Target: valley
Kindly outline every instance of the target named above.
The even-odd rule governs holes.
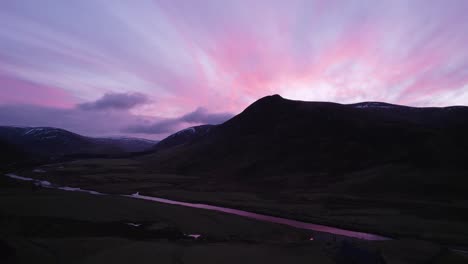
[[[247,263],[257,263],[262,260],[272,263],[282,263],[289,261],[296,263],[334,263],[352,260],[371,263],[410,263],[432,261],[432,263],[464,263],[464,256],[429,242],[405,239],[371,242],[293,228],[283,225],[262,222],[216,212],[164,204],[111,195],[95,195],[42,188],[35,188],[29,183],[1,177],[0,202],[1,215],[0,220],[0,249],[2,253],[2,263],[99,263],[111,261],[115,263],[127,263],[136,258],[142,263],[153,263],[159,261],[166,263],[236,263],[240,261]],[[201,234],[198,238],[191,237],[190,234]]]
[[[239,262],[256,263],[260,260],[278,264],[292,259],[296,263],[307,263],[314,259],[319,263],[467,263],[466,252],[468,245],[468,199],[464,187],[468,182],[466,175],[468,122],[465,118],[468,108],[415,108],[371,102],[347,105],[329,103],[293,101],[275,95],[260,99],[238,115],[218,126],[198,126],[182,130],[141,151],[100,156],[95,153],[57,156],[56,152],[43,152],[41,159],[34,159],[35,152],[18,144],[9,145],[19,153],[5,158],[16,161],[2,167],[2,182],[0,209],[3,226],[0,232],[4,249],[11,254],[11,263],[27,263],[34,257],[41,263],[63,263],[64,259],[71,256],[79,263],[95,263],[105,259],[125,263],[132,257],[148,261],[156,255],[168,263],[234,263]],[[77,256],[72,248],[79,246],[83,256]]]

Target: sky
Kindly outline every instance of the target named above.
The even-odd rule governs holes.
[[[204,123],[219,124],[238,113],[254,101],[266,95],[277,94],[290,99],[347,103],[378,101],[415,106],[468,105],[468,0],[390,0],[386,1],[364,0],[140,0],[87,0],[73,1],[51,0],[1,0],[0,7],[0,125],[35,126],[53,126],[92,136],[132,136],[160,139],[180,129]]]

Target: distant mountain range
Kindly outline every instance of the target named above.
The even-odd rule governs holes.
[[[116,156],[130,153],[146,151],[154,147],[157,141],[135,138],[96,138],[83,136],[63,129],[47,127],[22,127],[0,126],[0,145],[3,149],[1,159],[2,163],[25,160],[43,163],[56,161],[68,157],[103,157]]]
[[[418,108],[375,102],[367,102],[347,105],[323,102],[308,102],[288,100],[278,95],[265,97],[252,104],[240,114],[220,125],[178,132],[164,140],[153,149],[153,153],[140,158],[158,172],[203,176],[210,180],[232,184],[233,188],[244,188],[278,190],[289,188],[333,188],[337,190],[344,188],[359,192],[384,192],[390,188],[406,189],[399,193],[433,192],[454,195],[465,193],[464,187],[468,182],[468,106]],[[177,144],[169,144],[177,138]]]
[[[366,102],[348,105],[324,102],[310,102],[287,100],[278,95],[261,98],[236,116],[222,124],[197,126],[180,131],[159,142],[138,139],[94,138],[86,137],[60,129],[50,128],[32,128],[0,127],[0,147],[5,149],[1,163],[21,159],[24,155],[46,157],[49,162],[65,157],[73,158],[92,157],[132,157],[145,163],[144,168],[154,172],[201,176],[204,182],[213,182],[225,188],[274,191],[303,189],[332,192],[385,194],[391,191],[403,195],[423,195],[468,197],[465,188],[468,184],[468,106],[418,108],[377,102]]]

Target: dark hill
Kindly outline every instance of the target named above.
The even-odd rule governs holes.
[[[5,145],[2,150],[6,160],[17,162],[25,162],[44,163],[56,161],[68,157],[92,157],[96,156],[105,157],[119,155],[147,150],[153,147],[157,142],[149,140],[132,138],[95,138],[83,136],[63,129],[47,127],[22,127],[0,126],[0,142]],[[21,159],[16,157],[22,157]]]
[[[445,194],[455,194],[463,191],[460,184],[466,184],[468,172],[468,107],[418,108],[374,102],[345,105],[333,103],[292,101],[275,95],[265,97],[252,104],[241,113],[223,124],[211,128],[210,133],[187,144],[163,150],[144,157],[150,167],[156,171],[204,176],[222,182],[236,182],[256,189],[307,188],[337,188],[347,181],[346,188],[353,185],[352,190],[359,190],[373,188],[376,181],[379,191],[391,187],[402,189],[410,193],[416,192],[433,191]]]
[[[190,144],[195,141],[200,139],[210,132],[214,125],[202,125],[198,126],[190,127],[189,128],[179,131],[171,135],[157,143],[150,151],[152,152],[163,151],[163,150],[187,144]]]

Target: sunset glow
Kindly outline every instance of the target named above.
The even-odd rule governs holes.
[[[134,135],[159,138],[184,127],[207,122],[221,122],[262,96],[276,93],[291,99],[353,103],[363,101],[379,101],[416,106],[468,105],[468,2],[463,0],[433,1],[324,1],[318,0],[294,1],[172,1],[115,1],[111,0],[55,1],[6,0],[0,4],[0,122],[6,125],[58,126],[89,135]],[[196,118],[183,118],[191,114]]]

